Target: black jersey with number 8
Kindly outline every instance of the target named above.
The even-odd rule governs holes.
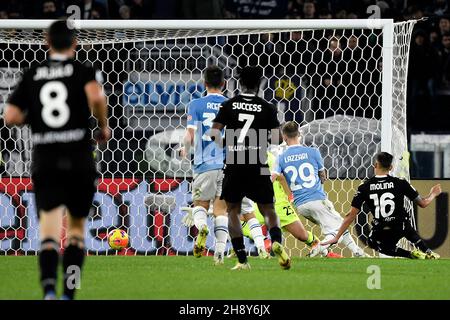
[[[85,91],[85,85],[89,82],[95,80],[101,83],[101,74],[94,69],[72,59],[62,59],[58,60],[50,59],[42,63],[31,67],[24,75],[9,99],[9,103],[16,106],[26,114],[26,122],[30,125],[32,133],[32,139],[34,147],[33,160],[53,168],[61,157],[79,159],[89,159],[89,154],[92,155],[91,135],[90,131],[89,120],[91,114]],[[76,161],[72,162],[76,166]]]

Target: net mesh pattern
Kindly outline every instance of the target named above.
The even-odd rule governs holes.
[[[260,95],[277,105],[281,122],[292,120],[300,122],[304,144],[320,147],[330,179],[324,186],[338,213],[344,215],[360,182],[372,174],[372,155],[380,150],[381,132],[383,41],[381,29],[265,30],[80,30],[77,59],[93,65],[102,71],[113,137],[106,145],[95,148],[97,167],[101,175],[87,225],[86,246],[90,254],[118,254],[109,248],[106,239],[107,232],[117,227],[126,230],[130,236],[130,247],[119,254],[191,255],[197,229],[184,227],[181,222],[184,213],[179,209],[192,203],[192,179],[191,162],[179,158],[177,154],[186,126],[186,115],[188,102],[203,95],[202,71],[209,65],[215,64],[224,69],[226,81],[224,93],[228,98],[238,93],[237,76],[239,68],[249,64],[263,66],[264,72]],[[1,126],[0,137],[2,156],[0,189],[0,254],[36,254],[38,249],[38,225],[30,175],[31,147],[29,128],[8,128]],[[0,103],[2,108],[25,68],[46,59],[45,32],[39,29],[13,30],[2,29],[0,33]],[[393,93],[392,148],[397,160],[407,152],[406,129],[406,78],[410,37],[414,22],[395,24],[393,71]],[[351,232],[358,244],[370,254],[374,253],[366,247],[370,220],[367,215],[361,215]],[[308,250],[303,243],[286,234],[287,245],[292,255],[305,255]],[[321,228],[300,217],[306,227],[321,237]],[[207,240],[208,254],[213,254],[214,241],[212,233]],[[253,255],[257,250],[250,239],[246,239],[247,248]],[[339,246],[334,251],[349,256],[351,252]],[[403,168],[403,176],[408,172],[407,163],[402,159]],[[210,231],[214,223],[209,218]]]

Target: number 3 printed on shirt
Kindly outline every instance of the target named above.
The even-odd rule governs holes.
[[[39,98],[40,96],[40,101],[43,107],[41,113],[42,119],[47,126],[51,128],[59,128],[65,125],[68,121],[70,117],[70,110],[68,105],[66,101],[68,97],[68,92],[66,86],[62,82],[58,81],[52,81],[47,83],[41,88]]]

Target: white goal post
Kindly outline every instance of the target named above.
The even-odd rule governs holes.
[[[325,187],[338,212],[344,214],[360,181],[372,174],[372,156],[379,150],[393,153],[395,157],[395,174],[409,179],[406,127],[406,87],[409,47],[414,21],[395,23],[389,19],[375,19],[335,20],[71,20],[78,33],[78,60],[92,64],[103,72],[113,134],[112,140],[95,151],[101,176],[87,228],[86,242],[89,254],[117,254],[108,248],[105,236],[108,230],[119,227],[129,231],[131,246],[120,254],[191,254],[196,230],[188,229],[181,224],[181,208],[191,201],[190,183],[192,176],[190,163],[177,158],[175,153],[186,125],[187,102],[204,94],[201,74],[207,65],[215,64],[224,69],[226,77],[225,95],[230,97],[238,92],[237,79],[238,68],[254,63],[265,69],[260,94],[280,108],[280,120],[301,121],[304,143],[319,146],[331,178]],[[1,160],[0,173],[0,254],[35,254],[38,249],[37,223],[30,175],[31,145],[28,128],[6,128],[1,123],[0,132]],[[52,20],[0,20],[0,106],[1,110],[24,69],[46,59],[45,30]],[[362,217],[351,232],[364,248],[369,219]],[[304,245],[288,236],[288,246],[293,256],[306,253]],[[319,236],[320,230],[303,220]],[[213,237],[206,244],[213,251]],[[254,253],[252,242],[248,241],[248,248]],[[340,249],[346,256],[350,253]]]

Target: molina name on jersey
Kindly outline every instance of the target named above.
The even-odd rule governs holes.
[[[418,192],[405,180],[387,175],[383,176],[374,176],[360,185],[352,201],[352,206],[360,211],[365,203],[374,217],[372,224],[376,228],[382,228],[390,224],[402,223],[408,219],[409,215],[405,207],[405,197],[412,201],[416,200],[419,196]]]
[[[194,150],[194,164],[193,171],[197,174],[204,172],[223,168],[224,160],[224,149],[217,146],[217,144],[206,134],[211,129],[213,121],[219,111],[221,105],[227,98],[220,94],[208,94],[207,96],[191,101],[188,107],[188,116],[187,127],[195,129]]]
[[[283,174],[285,177],[289,185],[294,197],[294,202],[296,206],[312,201],[319,200],[326,200],[326,195],[318,173],[324,169],[323,160],[319,151],[317,148],[298,145],[292,145],[287,147],[285,151],[279,155],[274,171],[277,174]]]
[[[226,128],[225,133],[226,165],[226,169],[235,168],[247,170],[251,168],[259,169],[261,167],[267,167],[267,153],[268,141],[270,137],[270,130],[280,127],[277,115],[277,109],[274,105],[255,95],[251,94],[240,94],[223,103],[214,121],[223,124]]]

